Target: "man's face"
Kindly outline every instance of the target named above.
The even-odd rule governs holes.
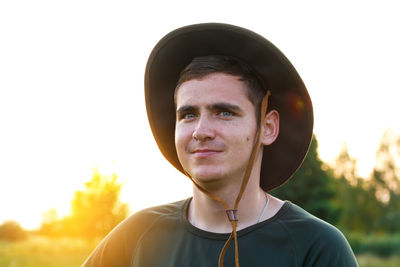
[[[253,145],[257,127],[256,119],[254,115],[254,106],[247,97],[245,85],[237,77],[221,73],[213,73],[199,80],[190,80],[183,83],[178,89],[176,97],[176,104],[177,108],[176,115],[175,143],[179,159],[184,169],[199,183],[205,186],[219,185],[236,181],[240,183],[244,175],[250,156]]]

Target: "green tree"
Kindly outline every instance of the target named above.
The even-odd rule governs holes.
[[[400,194],[400,136],[396,136],[392,131],[388,130],[384,132],[384,133],[375,157],[376,159],[376,164],[374,168],[374,172],[371,183],[376,189],[377,196],[381,201],[386,202],[390,201],[391,192],[395,194]]]
[[[337,202],[342,206],[342,214],[340,218],[339,224],[348,231],[366,233],[392,233],[397,232],[400,221],[399,166],[398,162],[400,142],[400,138],[389,132],[385,132],[376,155],[376,161],[374,170],[368,179],[363,179],[357,176],[356,171],[356,160],[350,157],[346,147],[344,147],[336,160],[334,167],[334,172],[337,178],[338,186]]]
[[[371,195],[371,188],[367,187],[364,179],[357,176],[357,161],[349,155],[347,146],[344,145],[335,161],[333,168],[337,183],[338,186],[336,202],[341,208],[342,212],[338,224],[343,228],[349,231],[366,233],[372,231],[372,229],[376,228],[377,221],[369,219],[379,217],[381,210],[381,203],[375,198],[373,192]]]
[[[314,215],[331,223],[336,223],[340,214],[340,207],[335,204],[334,200],[336,193],[336,184],[331,171],[322,161],[319,157],[317,151],[318,143],[314,134],[309,151],[300,169],[295,173],[294,177],[282,186],[272,191],[272,194],[280,198],[289,200],[299,205]]]
[[[348,151],[348,147],[346,143],[344,143],[335,161],[333,168],[333,172],[335,176],[335,177],[344,179],[349,183],[354,186],[355,186],[361,182],[362,182],[361,178],[358,177],[357,172],[357,160],[350,156],[349,152]]]
[[[372,175],[368,182],[371,193],[381,202],[381,213],[379,217],[375,217],[379,223],[378,227],[378,231],[381,231],[393,233],[399,231],[400,219],[399,210],[400,212],[400,136],[396,135],[390,130],[384,132],[381,142],[376,154],[376,164]]]

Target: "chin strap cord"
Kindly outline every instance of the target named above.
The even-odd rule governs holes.
[[[239,267],[239,254],[238,249],[237,230],[237,226],[239,218],[237,213],[239,204],[248,183],[257,153],[260,146],[261,140],[260,138],[261,126],[266,114],[268,103],[268,99],[271,93],[268,89],[266,94],[263,98],[261,106],[260,119],[260,127],[257,133],[256,137],[252,151],[246,171],[244,177],[242,181],[241,187],[236,199],[233,210],[231,209],[227,203],[222,199],[203,188],[187,173],[186,174],[192,181],[198,189],[212,199],[218,202],[225,208],[227,216],[232,226],[232,231],[229,237],[223,247],[220,253],[219,258],[218,267],[223,267],[223,262],[226,251],[229,246],[230,242],[234,239],[235,249],[235,266]]]

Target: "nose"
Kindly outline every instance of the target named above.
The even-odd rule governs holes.
[[[214,139],[215,135],[215,131],[213,126],[212,125],[211,121],[206,117],[208,116],[200,116],[200,118],[198,119],[196,127],[192,135],[193,139],[194,139],[198,141],[203,141],[210,140]]]

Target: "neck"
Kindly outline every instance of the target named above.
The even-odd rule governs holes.
[[[189,221],[196,227],[207,231],[219,233],[226,233],[231,232],[232,228],[227,216],[224,207],[219,202],[212,199],[202,192],[195,186],[193,188],[193,199],[189,206],[188,215]],[[259,185],[259,172],[256,172],[250,179],[246,189],[238,206],[238,214],[239,218],[238,225],[238,230],[242,229],[257,223],[261,213],[265,207],[266,201],[266,195]],[[217,191],[218,192],[213,191],[212,194],[216,195],[225,201],[229,207],[233,208],[241,185],[231,184]]]

